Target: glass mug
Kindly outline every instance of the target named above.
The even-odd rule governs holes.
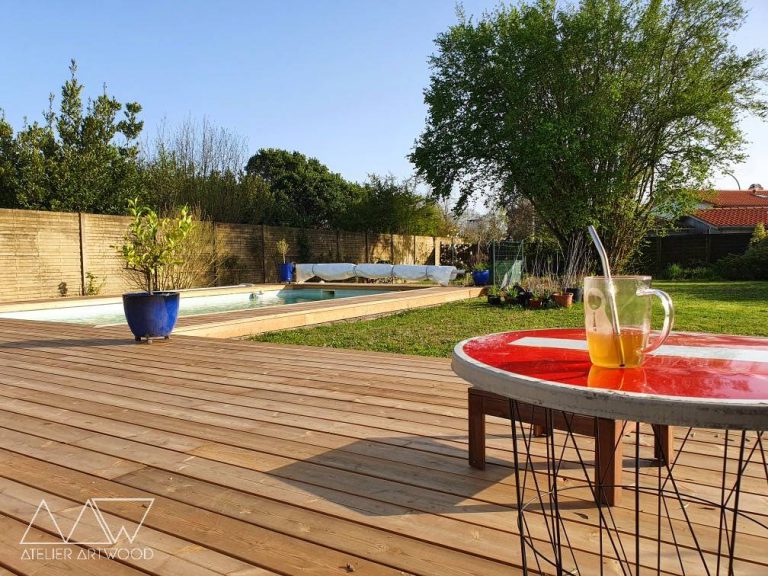
[[[584,282],[584,303],[586,336],[590,359],[594,365],[607,368],[627,368],[641,366],[646,354],[661,346],[670,334],[674,319],[674,310],[671,298],[667,293],[650,287],[651,276],[618,276],[613,278],[616,306],[621,335],[617,338],[614,331],[608,283],[605,277],[585,277]],[[665,315],[663,326],[660,334],[654,341],[649,343],[651,331],[651,300],[650,296],[657,296],[661,301]]]

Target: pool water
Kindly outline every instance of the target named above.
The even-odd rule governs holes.
[[[386,292],[374,290],[333,289],[291,289],[287,290],[259,291],[210,296],[182,295],[180,302],[179,317],[260,308],[272,306],[376,294]],[[111,304],[83,305],[57,308],[0,313],[0,318],[9,318],[97,325],[125,324],[122,302]]]

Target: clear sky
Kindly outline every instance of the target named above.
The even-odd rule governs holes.
[[[2,19],[0,81],[0,107],[17,130],[25,117],[40,121],[50,91],[57,92],[66,78],[69,59],[75,58],[88,95],[98,95],[103,83],[119,101],[137,101],[144,107],[145,135],[153,136],[164,117],[171,127],[188,117],[204,117],[245,137],[251,154],[261,147],[291,148],[317,158],[349,179],[362,180],[371,172],[410,176],[412,167],[405,158],[424,125],[426,110],[421,96],[429,77],[428,60],[435,36],[457,20],[453,0],[200,0],[100,2],[0,0]],[[733,171],[743,187],[758,181],[768,188],[768,125],[749,118],[744,124],[750,142],[750,160]],[[749,21],[734,40],[742,51],[767,47],[768,0],[751,0]],[[478,15],[498,4],[497,0],[463,0],[465,13]],[[730,175],[716,177],[717,187],[732,188],[736,185]]]

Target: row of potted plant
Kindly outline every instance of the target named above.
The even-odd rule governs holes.
[[[581,288],[570,288],[554,291],[532,287],[527,288],[516,283],[512,288],[502,289],[495,285],[489,287],[486,292],[487,299],[489,304],[499,306],[503,304],[519,305],[525,308],[536,309],[559,307],[570,308],[574,302],[581,301]]]

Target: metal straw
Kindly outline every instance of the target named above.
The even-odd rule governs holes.
[[[616,289],[612,278],[607,254],[603,245],[594,227],[589,224],[588,231],[599,254],[604,274],[607,282],[608,290],[608,299],[612,322],[612,326],[614,334],[614,343],[616,347],[620,361],[620,366],[625,367],[625,360],[623,348],[621,341],[621,330],[618,315],[618,310],[616,302]]]

